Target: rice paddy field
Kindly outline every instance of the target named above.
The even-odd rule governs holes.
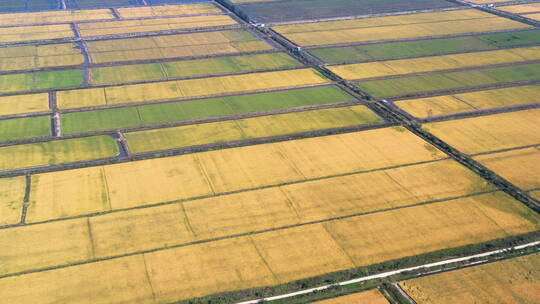
[[[402,292],[418,303],[514,302],[533,303],[536,299],[536,255],[531,253],[540,233],[540,115],[540,30],[532,21],[536,3],[479,9],[469,2],[457,3],[444,0],[335,0],[111,0],[0,0],[0,303],[34,304],[67,303],[110,304],[234,303],[293,292],[371,275],[382,278],[297,296],[286,295],[276,303],[396,303]],[[526,249],[500,253],[501,262],[485,256],[486,264],[471,266],[473,254],[516,245]],[[464,256],[454,270],[434,275],[431,263]],[[410,271],[393,278],[384,274],[413,266],[423,266],[414,279]],[[494,13],[493,8],[517,15],[511,19]]]

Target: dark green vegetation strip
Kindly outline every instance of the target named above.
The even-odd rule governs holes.
[[[443,73],[420,76],[405,77],[390,79],[362,82],[357,84],[361,89],[376,97],[399,96],[428,92],[463,88],[512,82],[532,80],[540,79],[540,63],[496,68],[475,70],[460,72]]]
[[[2,0],[0,3],[0,13],[11,12],[29,12],[46,10],[55,9],[61,9],[60,2],[57,0]]]
[[[470,51],[474,50],[491,49],[540,43],[540,30],[535,30],[531,31],[527,31],[487,34],[473,36],[414,41],[384,43],[367,45],[313,49],[308,52],[328,63],[334,64],[347,62],[392,59],[406,57],[435,55],[445,53]]]
[[[0,93],[6,93],[30,91],[37,90],[55,89],[82,86],[84,79],[83,70],[61,70],[59,71],[49,71],[29,73],[16,74],[0,75]]]
[[[162,63],[142,64],[96,68],[91,70],[91,82],[95,84],[106,84],[174,78],[214,75],[229,73],[247,72],[251,71],[290,68],[299,67],[299,63],[284,53],[274,53],[270,54],[264,54],[226,57],[197,60],[190,60]]]
[[[51,118],[48,116],[38,116],[40,117],[22,118],[10,119],[4,120],[0,120],[0,141],[4,141],[21,139],[26,138],[51,136]]]
[[[216,98],[132,107],[79,112],[63,114],[61,117],[64,134],[70,134],[120,128],[136,127],[146,125],[215,117],[292,108],[306,106],[354,101],[352,97],[335,87],[329,86],[275,92]]]

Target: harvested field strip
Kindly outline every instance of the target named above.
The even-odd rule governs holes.
[[[77,24],[83,37],[114,35],[134,33],[151,32],[190,29],[223,26],[238,24],[232,18],[226,15],[212,15],[210,16],[200,16],[154,19],[131,20],[91,23],[85,23]]]
[[[496,108],[536,103],[540,102],[540,85],[533,85],[529,86],[514,87],[490,90],[466,93],[442,96],[397,101],[395,104],[399,107],[415,117],[424,118],[432,116],[447,115],[462,112],[491,109]]]
[[[314,181],[185,202],[106,214],[90,218],[89,223],[93,234],[94,258],[109,257],[165,247],[237,235],[363,213],[385,211],[390,209],[404,207],[432,200],[437,200],[493,190],[491,186],[467,169],[451,160]],[[46,256],[42,255],[49,243],[38,246],[27,243],[4,247],[9,250],[31,253],[25,257],[17,252],[12,252],[11,258],[6,259],[1,275],[59,265],[67,262],[64,257],[54,257],[58,252]],[[96,212],[109,211],[111,207],[105,200],[102,205],[86,203],[55,206],[66,212],[81,212],[85,207]],[[41,229],[19,229],[22,238],[29,234],[38,239],[47,239],[43,234],[57,230],[58,221],[33,226]],[[92,176],[102,183],[104,177],[102,168],[87,168],[79,174],[85,178]],[[35,176],[32,181],[43,187],[51,182],[50,174]],[[11,239],[9,231],[0,231],[3,239]],[[28,215],[32,218],[36,209],[31,206]],[[62,179],[66,188],[71,185],[71,181]],[[81,262],[93,258],[81,255]],[[435,181],[441,181],[440,186],[431,187]],[[43,193],[32,192],[30,197],[39,196]],[[96,190],[102,195],[103,187],[98,186]],[[357,192],[358,187],[362,187],[365,191]],[[68,189],[66,194],[73,192]],[[334,199],[339,193],[339,199]]]
[[[10,96],[4,97],[0,97],[0,116],[22,114],[28,113],[45,112],[50,112],[49,105],[49,95],[46,93],[40,93],[42,94],[20,95]]]
[[[490,85],[502,83],[507,83],[540,79],[540,64],[526,64],[507,67],[503,67],[482,69],[458,72],[452,72],[433,74],[421,76],[414,76],[361,82],[357,84],[361,89],[377,97],[404,96],[428,92],[432,92],[462,88],[468,88],[477,86]]]
[[[540,109],[527,110],[470,118],[425,124],[424,128],[457,149],[467,154],[472,154],[525,146],[539,144],[540,142],[540,126],[538,122],[540,118]]]
[[[63,133],[70,134],[110,129],[134,127],[147,125],[182,121],[251,113],[265,111],[280,110],[298,107],[328,104],[342,102],[353,102],[354,98],[333,86],[318,87],[283,91],[216,98],[141,106],[80,112],[68,113],[61,115]]]
[[[61,11],[37,12],[31,13],[27,12],[23,13],[1,14],[0,22],[0,26],[23,25],[57,23],[69,23],[81,21],[85,21],[114,19],[114,17],[108,9],[98,9],[94,10],[83,10]]]
[[[135,7],[117,8],[122,18],[157,17],[165,16],[184,15],[210,14],[212,13],[221,13],[223,12],[214,5],[215,4],[209,3],[202,3],[198,4],[192,4],[170,5],[159,6],[141,7]]]
[[[0,35],[1,43],[23,42],[27,41],[48,40],[72,38],[74,37],[74,32],[69,24],[61,24],[57,25],[31,26],[0,28]]]
[[[91,177],[77,172],[87,172],[82,169],[63,171],[36,175],[32,178],[43,179],[44,183],[32,183],[31,199],[36,202],[29,208],[28,219],[31,223],[62,217],[76,216],[96,212],[95,209],[85,210],[76,210],[81,206],[103,206],[110,205],[115,210],[178,200],[194,199],[198,197],[251,189],[369,170],[446,158],[446,155],[402,128],[396,127],[359,132],[228,149],[187,155],[103,166],[107,179]],[[74,185],[95,185],[88,189],[102,189],[93,191],[80,191]],[[63,193],[65,187],[72,190],[71,195],[54,195],[54,193]],[[341,156],[337,161],[335,155]],[[157,188],[161,191],[151,191]]]
[[[0,179],[0,226],[6,225],[10,225],[19,223],[21,219],[26,185],[26,178],[22,175],[17,177]]]
[[[300,64],[284,53],[273,53],[269,54],[263,54],[225,57],[205,59],[178,61],[162,63],[143,64],[107,67],[95,68],[91,69],[91,82],[94,84],[109,84],[140,81],[165,79],[170,78],[191,77],[209,75],[207,76],[229,73],[233,73],[298,67]]]
[[[529,255],[505,260],[424,277],[399,283],[402,287],[418,304],[431,303],[439,303],[443,304],[458,303],[534,303],[538,301],[540,286],[540,254],[536,253]]]
[[[368,291],[347,295],[338,297],[320,301],[315,302],[312,304],[344,304],[348,303],[363,304],[389,304],[388,300],[384,296],[379,290],[376,289]]]
[[[27,138],[51,136],[51,118],[48,116],[38,116],[40,117],[19,118],[0,120],[0,141],[15,140]]]
[[[474,157],[474,159],[503,177],[508,180],[513,184],[525,190],[530,190],[540,188],[540,175],[537,173],[540,172],[540,146],[514,150],[490,154],[481,155]]]
[[[28,73],[14,74],[0,75],[0,93],[14,93],[38,90],[53,89],[76,87],[83,85],[83,70],[60,70],[58,71],[48,71]]]
[[[183,80],[100,88],[87,89],[57,92],[58,108],[66,109],[131,103],[148,102],[214,95],[284,88],[299,86],[317,85],[331,82],[314,69],[299,69],[292,70],[257,73],[239,75]]]
[[[516,5],[504,6],[500,6],[495,9],[499,10],[515,14],[534,13],[540,13],[540,4],[538,3],[529,3],[525,4]]]
[[[84,63],[84,58],[81,52],[74,43],[66,43],[64,44],[34,45],[7,47],[0,49],[0,71],[10,71],[34,69],[50,67],[55,67],[75,65],[79,65]]]
[[[370,27],[358,26],[350,23],[371,21],[376,23],[378,18],[370,18],[347,21],[342,25],[336,26],[332,29],[333,25],[326,22],[291,25],[290,27],[297,27],[297,29],[291,30],[285,30],[281,27],[274,27],[275,30],[296,44],[303,46],[311,46],[389,40],[418,38],[425,37],[487,32],[488,31],[494,31],[531,28],[530,26],[519,22],[492,15],[478,11],[475,11],[479,14],[478,18],[465,18],[461,20],[451,19],[444,21],[432,21],[424,23],[419,19],[415,22],[405,23],[401,22],[394,25],[384,25],[384,23]],[[381,17],[384,18],[404,17],[413,18],[415,17],[420,18],[423,14],[411,15],[388,17]],[[468,11],[458,10],[451,13],[462,14]],[[446,14],[451,12],[434,13],[435,14]]]
[[[538,60],[540,59],[540,47],[526,47],[501,50],[476,52],[468,53],[406,59],[353,64],[333,66],[329,66],[328,69],[343,78],[352,80],[418,73],[427,72],[493,65],[509,63],[515,63]]]
[[[273,115],[219,122],[133,132],[125,134],[131,152],[136,153],[164,150],[200,145],[274,136],[334,128],[380,123],[384,121],[364,105],[347,107],[324,109]]]
[[[353,46],[310,49],[309,52],[327,63],[334,64],[357,61],[365,61],[391,59],[406,57],[435,55],[444,53],[461,52],[486,49],[528,45],[540,43],[540,30],[529,30],[523,31],[505,33],[483,34],[472,36],[434,39],[417,41],[391,42],[385,43]]]
[[[67,297],[81,303],[86,303],[80,294],[96,294],[104,304],[113,301],[143,301],[153,303],[173,302],[220,292],[280,284],[304,278],[443,249],[457,247],[536,230],[540,225],[538,216],[521,204],[502,193],[497,192],[433,204],[418,206],[324,223],[273,231],[247,236],[175,248],[70,267],[0,279],[0,290],[4,291],[3,297],[7,300],[17,299],[19,303],[31,303],[36,296],[47,301],[62,301]],[[92,245],[82,232],[70,237],[71,243],[62,243],[64,248],[77,247],[73,250],[55,250],[61,259],[85,258],[84,248]],[[54,224],[79,225],[77,232],[88,227],[82,220],[71,220]],[[77,283],[77,292],[70,292],[73,281],[68,278],[76,275],[85,278],[84,283]],[[116,293],[103,292],[109,288],[125,290],[129,286],[137,286],[132,292]],[[40,225],[5,230],[1,232],[14,234],[24,228],[40,229]],[[30,291],[19,286],[35,285],[39,283],[43,288]],[[146,273],[149,277],[156,300],[151,300],[150,283],[144,279]],[[62,231],[73,230],[57,227],[58,238],[62,239]],[[171,215],[178,215],[180,210],[168,210]],[[108,279],[106,286],[102,283],[105,272]],[[176,223],[184,223],[181,213]],[[168,226],[172,231],[183,233],[172,226]],[[154,217],[166,216],[166,211]],[[157,229],[166,225],[152,225]],[[14,242],[6,242],[13,247]],[[144,264],[149,272],[144,272]],[[365,231],[360,235],[356,231]]]
[[[10,170],[38,166],[43,166],[60,164],[81,161],[106,158],[113,157],[119,153],[118,147],[115,140],[109,136],[98,136],[94,137],[90,137],[71,139],[59,140],[37,143],[0,147],[0,170]]]
[[[265,51],[273,49],[267,44],[246,30],[226,30],[220,31],[180,34],[159,36],[94,41],[90,41],[86,43],[94,63],[99,63],[166,58],[194,57],[223,54],[233,54],[245,52]]]

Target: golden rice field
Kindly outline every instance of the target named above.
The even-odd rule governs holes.
[[[210,14],[222,13],[223,12],[212,3],[201,3],[199,4],[190,4],[172,5],[160,6],[138,7],[130,7],[118,8],[119,13],[122,18],[158,17],[166,16],[185,15]]]
[[[82,21],[86,21],[114,19],[114,17],[109,9],[96,9],[94,10],[77,10],[38,12],[30,12],[20,13],[2,14],[0,20],[0,26],[25,25],[39,24],[56,23],[69,23]],[[7,42],[3,38],[1,42]]]
[[[531,196],[538,200],[540,200],[540,191],[534,191],[530,193]]]
[[[344,78],[352,80],[417,73],[457,69],[461,68],[474,67],[536,60],[540,59],[540,47],[525,47],[518,48],[490,51],[445,55],[419,58],[383,61],[333,66],[328,67],[331,71]]]
[[[389,302],[379,290],[376,289],[367,291],[348,295],[315,302],[313,304],[346,304],[350,303],[361,304],[388,304]]]
[[[329,83],[330,81],[313,69],[290,70],[215,77],[151,83],[100,88],[85,89],[57,92],[58,107],[64,109],[78,108],[119,104],[147,102],[223,94],[252,91],[314,85]]]
[[[540,126],[536,123],[540,118],[540,109],[527,110],[469,118],[424,124],[423,127],[427,130],[459,150],[467,154],[472,154],[531,145],[540,144]]]
[[[514,29],[521,29],[531,27],[522,23],[475,10],[458,10],[442,12],[414,14],[410,15],[379,17],[329,22],[310,23],[279,26],[273,27],[277,32],[299,45],[306,46],[337,44],[386,40],[448,35]]]
[[[22,216],[23,202],[26,185],[26,179],[23,175],[18,177],[6,178],[0,179],[0,197],[1,201],[0,206],[0,226],[16,224],[20,221]]]
[[[125,134],[131,153],[138,153],[163,150],[193,146],[226,142],[248,139],[267,137],[306,132],[318,130],[379,123],[384,121],[368,108],[362,105],[348,107],[335,108],[280,114],[250,118],[184,126],[132,132]]]
[[[41,68],[67,66],[80,65],[84,63],[84,57],[81,52],[74,43],[67,43],[63,44],[33,45],[19,46],[0,48],[0,71],[9,71],[35,69]]]
[[[426,118],[432,116],[438,116],[479,110],[483,110],[501,107],[527,104],[539,102],[540,88],[539,84],[528,86],[514,87],[473,92],[457,94],[405,100],[400,100],[395,102],[396,105],[410,114],[419,118]]]
[[[49,95],[46,93],[40,93],[42,94],[22,95],[8,96],[4,97],[0,97],[0,116],[9,115],[17,115],[15,114],[50,112],[49,103]]]
[[[0,279],[0,288],[3,299],[17,299],[19,303],[29,303],[37,297],[52,302],[67,295],[79,303],[88,303],[84,294],[98,294],[98,299],[104,303],[121,300],[153,303],[149,289],[151,283],[157,302],[172,302],[215,293],[284,283],[311,276],[347,269],[391,259],[482,241],[538,229],[540,222],[540,217],[518,202],[498,192],[433,204],[424,205],[292,228],[157,251],[143,254]],[[67,230],[73,231],[73,236],[58,245],[67,250],[56,250],[42,260],[70,261],[83,260],[92,254],[88,249],[92,244],[84,231],[89,228],[84,218],[50,223],[58,226],[50,231],[56,238],[62,240]],[[8,234],[0,240],[10,246],[7,250],[14,259],[9,261],[10,267],[21,267],[21,263],[29,265],[36,261],[32,257],[21,262],[16,253],[26,249],[12,245],[16,233],[27,234],[16,239],[37,238],[37,234],[21,230],[26,229],[39,229],[39,225],[6,230]],[[137,292],[125,293],[108,293],[103,290],[121,288],[126,285],[136,287]],[[148,281],[144,279],[144,264],[148,270]],[[40,286],[29,291],[23,286]],[[51,246],[50,242],[42,242],[44,248]],[[65,279],[77,276],[75,280]],[[361,236],[356,231],[364,231]],[[31,248],[34,253],[39,248]],[[105,238],[97,237],[98,241]]]
[[[462,303],[536,303],[540,296],[540,253],[524,256],[491,263],[443,273],[411,280],[399,283],[403,289],[419,304],[435,303],[439,304]]]
[[[74,32],[69,24],[58,24],[56,25],[25,26],[17,27],[10,27],[0,28],[0,36],[2,40],[1,42],[20,42],[42,40],[49,40],[70,38],[74,38]]]
[[[524,4],[505,6],[501,6],[497,7],[497,10],[499,10],[507,12],[516,14],[531,13],[539,13],[540,11],[540,4],[538,3],[528,3]]]
[[[226,15],[209,15],[207,16],[196,16],[169,18],[130,20],[92,23],[82,23],[78,25],[80,32],[83,37],[99,36],[125,34],[134,33],[151,32],[188,29],[212,27],[232,25],[238,24],[232,18]]]
[[[536,147],[526,148],[490,154],[480,155],[474,158],[476,160],[488,168],[494,171],[515,185],[526,190],[530,190],[540,188],[540,177],[537,172],[540,172],[540,147]]]
[[[259,39],[254,35],[244,30],[227,30],[207,32],[157,36],[108,40],[90,41],[86,43],[91,56],[94,63],[100,63],[133,60],[140,60],[166,58],[171,58],[240,53],[247,52],[270,50],[272,49],[268,44]]]

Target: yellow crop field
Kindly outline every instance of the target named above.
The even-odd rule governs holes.
[[[540,21],[540,13],[537,13],[533,14],[528,14],[523,16],[526,17],[530,19],[537,20],[535,21]]]
[[[32,222],[61,217],[66,217],[98,212],[107,209],[109,205],[114,209],[120,209],[178,200],[194,199],[199,197],[239,190],[244,190],[290,182],[392,166],[446,158],[444,154],[403,128],[386,128],[359,132],[230,149],[104,166],[105,179],[100,171],[86,171],[79,169],[42,174],[32,177],[44,182],[32,182],[31,204],[28,217]],[[89,185],[89,189],[95,187],[95,191],[77,190],[76,184]],[[69,194],[59,195],[70,189]],[[333,155],[341,155],[338,160]],[[159,187],[160,191],[151,191]]]
[[[57,23],[67,23],[83,21],[103,20],[114,19],[114,17],[109,9],[95,9],[93,10],[80,10],[56,11],[32,12],[18,13],[2,14],[2,18],[0,18],[0,26],[23,25]]]
[[[462,303],[491,303],[495,304],[512,303],[537,303],[540,296],[540,254],[536,253],[529,255],[462,269],[405,281],[400,283],[403,289],[419,304],[435,303],[439,304]]]
[[[532,145],[540,143],[540,126],[536,123],[540,118],[540,109],[527,110],[470,118],[448,121],[425,124],[424,128],[464,153],[473,154],[523,146]]]
[[[418,206],[357,217],[326,223],[325,226],[352,259],[356,266],[362,266],[438,250],[466,245],[533,231],[537,230],[540,226],[540,216],[509,196],[501,192],[495,192],[438,203]]]
[[[421,19],[427,15],[419,14],[409,15],[408,20],[404,22],[401,18],[391,19],[383,19],[388,17],[370,18],[339,22],[325,22],[280,26],[274,27],[275,30],[297,44],[304,46],[309,46],[373,41],[397,39],[401,39],[472,33],[510,29],[519,29],[531,27],[522,23],[481,12],[475,13],[469,11],[459,10],[449,15],[445,12],[437,13],[439,15],[428,15],[427,21]],[[455,14],[466,14],[461,18],[455,18]],[[438,21],[432,19],[438,17],[442,19]],[[467,16],[467,12],[472,15]]]
[[[396,101],[395,104],[410,114],[416,117],[423,118],[469,111],[482,110],[500,107],[534,103],[539,102],[538,97],[540,93],[540,85],[532,85],[528,86],[514,87],[490,90],[466,93],[450,95]]]
[[[257,117],[251,118],[175,127],[125,133],[131,153],[139,153],[187,147],[192,146],[234,141],[245,139],[267,137],[326,129],[383,122],[383,120],[365,106],[359,106],[325,109]]]
[[[92,245],[89,236],[88,225],[86,219],[78,219],[74,220],[62,221],[52,223],[45,226],[39,225],[23,226],[0,230],[0,245],[2,249],[0,256],[2,263],[0,270],[0,275],[4,275],[31,270],[40,269],[63,264],[68,264],[88,260],[92,258]]]
[[[20,95],[0,97],[0,115],[9,115],[29,113],[50,112],[49,105],[49,97],[47,93],[41,93],[43,94]]]
[[[144,263],[143,256],[132,256],[122,258],[40,272],[0,279],[0,295],[6,303],[35,304],[37,299],[44,303],[59,303],[68,299],[74,303],[85,304],[127,303],[148,304],[155,303],[152,295],[152,291],[147,278]]]
[[[209,3],[201,3],[199,4],[192,4],[170,5],[157,6],[141,7],[132,7],[118,8],[120,15],[124,18],[156,17],[164,16],[185,15],[212,14],[221,13],[223,12],[213,4]]]
[[[144,255],[149,277],[158,303],[167,303],[220,292],[266,286],[276,285],[278,282],[259,255],[257,249],[249,238],[234,238],[208,243],[149,253]]]
[[[521,62],[540,59],[540,47],[526,47],[520,48],[490,51],[446,55],[409,59],[393,60],[341,65],[327,67],[333,72],[346,79],[362,79],[387,76],[436,71],[456,69],[470,67],[491,65],[516,62]]]
[[[152,83],[111,87],[95,89],[87,89],[58,92],[57,99],[59,108],[65,109],[104,105],[109,104],[118,104],[144,102],[194,97],[269,89],[273,89],[330,83],[330,81],[313,69],[291,70],[216,77]]]
[[[188,29],[231,25],[238,24],[232,18],[226,15],[211,15],[207,16],[196,16],[169,18],[152,19],[130,20],[92,23],[81,23],[78,26],[83,37],[110,35],[162,31]]]
[[[347,304],[351,303],[358,304],[388,304],[389,302],[379,290],[376,289],[367,291],[348,295],[315,302],[312,304]]]
[[[112,157],[119,153],[118,146],[113,138],[109,136],[97,136],[92,137],[69,139],[19,145],[0,147],[0,170],[10,170],[30,167],[51,165]]]
[[[74,33],[72,29],[69,24],[59,24],[57,25],[26,26],[22,27],[12,27],[0,28],[0,37],[2,37],[2,42],[20,42],[40,40],[62,39],[67,38],[74,38]]]
[[[518,14],[529,13],[533,13],[540,12],[540,3],[528,3],[526,4],[515,5],[505,6],[501,6],[497,7],[497,10],[499,10],[511,13]]]
[[[6,178],[0,179],[0,226],[15,224],[20,221],[22,214],[23,202],[26,186],[26,179],[23,175],[18,177]]]
[[[60,171],[56,172],[39,174],[31,176],[31,185],[30,200],[27,215],[27,222],[32,223],[44,221],[51,219],[69,217],[85,214],[91,214],[111,210],[108,191],[104,171],[102,167],[90,167],[82,169]]]
[[[540,177],[537,172],[540,172],[540,147],[532,147],[528,148],[520,149],[497,153],[481,155],[474,158],[476,160],[522,189],[529,190],[540,188]]]
[[[540,191],[534,191],[530,193],[532,197],[533,197],[538,200],[540,200]]]
[[[98,63],[133,60],[186,57],[225,54],[234,54],[242,52],[246,52],[268,50],[272,49],[269,45],[247,31],[243,30],[226,30],[218,31],[146,37],[93,41],[86,42],[94,63]]]
[[[80,50],[76,48],[76,44],[72,43],[66,43],[64,44],[36,45],[20,46],[0,48],[0,71],[9,71],[33,69],[49,67],[77,65],[84,63],[84,58]]]

